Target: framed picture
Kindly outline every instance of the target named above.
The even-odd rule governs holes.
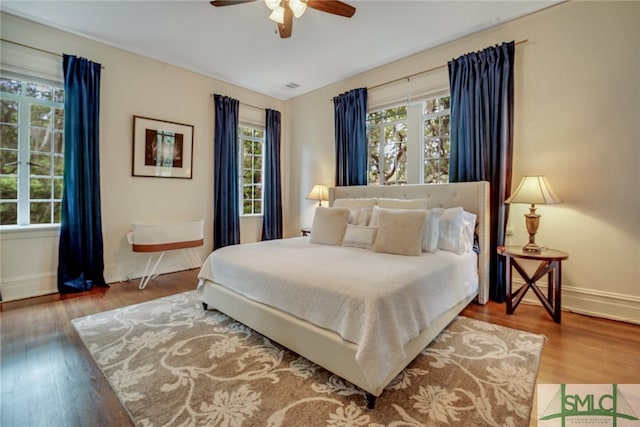
[[[132,176],[149,177],[175,178],[192,179],[193,146],[193,136],[194,126],[138,116],[133,116],[133,149]]]

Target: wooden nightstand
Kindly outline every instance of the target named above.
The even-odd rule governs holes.
[[[302,228],[301,229],[301,235],[304,236],[308,236],[310,234],[311,230],[311,228],[309,227],[304,227]]]
[[[505,271],[507,314],[512,314],[530,287],[556,323],[561,323],[561,261],[568,259],[568,254],[562,251],[551,249],[545,249],[539,254],[523,252],[522,247],[517,246],[497,247],[498,253],[506,258],[506,267]],[[539,266],[530,278],[527,273],[518,262],[518,259],[538,261]],[[526,283],[512,294],[512,267],[516,270]],[[548,293],[546,297],[535,283],[547,274]]]

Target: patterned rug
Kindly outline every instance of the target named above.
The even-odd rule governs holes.
[[[543,337],[462,317],[456,319],[392,382],[378,399],[374,410],[368,410],[363,392],[349,383],[274,343],[220,312],[203,310],[194,290],[179,294],[77,319],[73,323],[90,352],[137,426],[425,426],[528,426]]]

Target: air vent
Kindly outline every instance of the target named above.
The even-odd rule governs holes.
[[[292,82],[286,85],[286,87],[290,89],[295,89],[299,87],[299,85],[295,83]]]

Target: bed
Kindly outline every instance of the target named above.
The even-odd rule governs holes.
[[[483,305],[488,299],[489,233],[488,182],[469,182],[464,183],[391,186],[386,187],[356,186],[331,188],[329,196],[331,206],[354,200],[425,200],[428,208],[460,208],[475,215],[476,250],[459,254],[440,250],[415,256],[396,255],[355,247],[311,243],[314,232],[309,236],[225,247],[213,252],[204,263],[199,274],[198,293],[205,309],[211,308],[222,312],[364,390],[368,407],[373,409],[377,398],[392,380],[473,300]],[[439,297],[422,298],[428,287]],[[435,271],[427,281],[424,271]],[[325,306],[319,304],[325,300],[329,303]]]

